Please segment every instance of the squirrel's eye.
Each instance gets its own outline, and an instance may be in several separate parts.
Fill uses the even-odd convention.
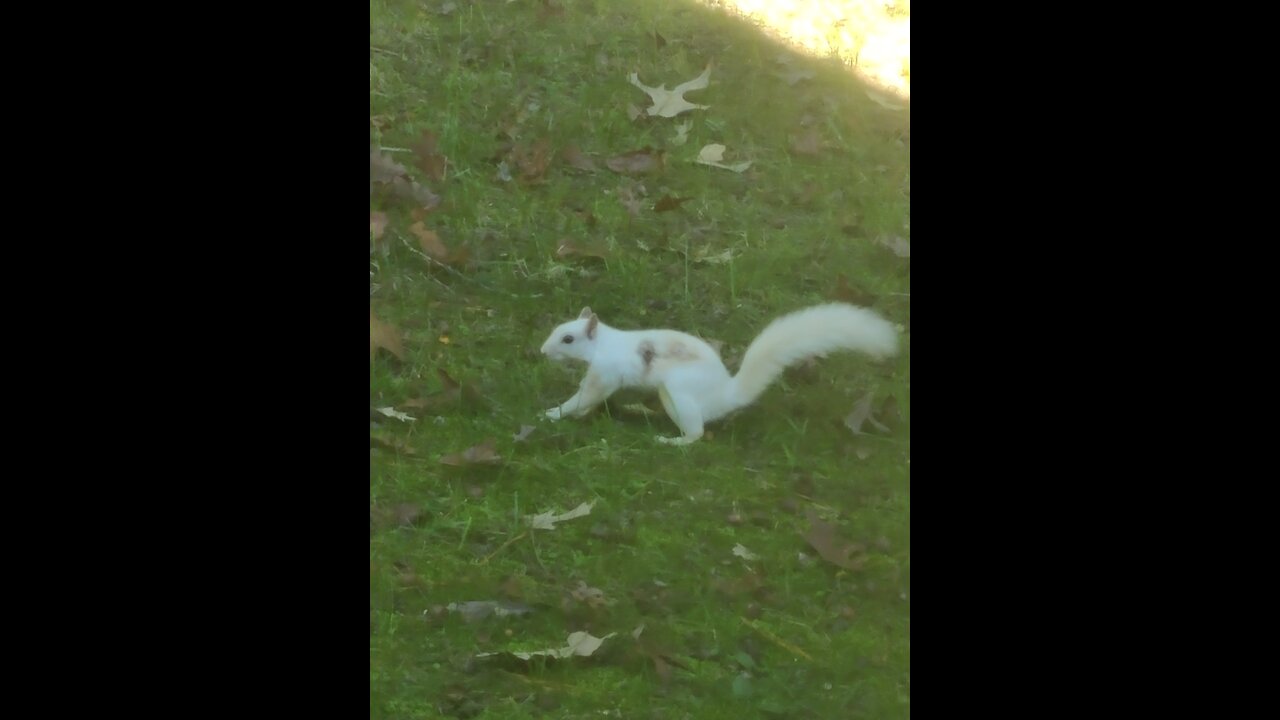
[[[567,335],[563,336],[562,341],[565,344],[571,344],[575,338],[571,335]]]

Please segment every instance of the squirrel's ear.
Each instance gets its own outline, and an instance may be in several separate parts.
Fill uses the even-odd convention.
[[[586,327],[586,335],[588,339],[594,340],[596,333],[598,322],[598,317],[593,313],[591,313]]]
[[[579,315],[579,319],[583,319],[588,318],[593,314],[590,307],[584,307]]]

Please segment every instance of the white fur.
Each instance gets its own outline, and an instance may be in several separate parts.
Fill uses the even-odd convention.
[[[748,347],[738,374],[732,377],[714,349],[702,340],[682,332],[663,329],[628,331],[606,326],[586,307],[579,318],[559,325],[542,345],[541,352],[552,360],[586,362],[589,367],[577,393],[566,402],[545,412],[549,419],[585,415],[621,388],[643,388],[656,390],[668,414],[683,432],[679,438],[658,437],[661,442],[682,445],[694,442],[702,436],[704,425],[754,402],[785,368],[806,358],[840,350],[858,350],[880,359],[897,352],[897,335],[894,326],[869,309],[838,303],[809,307],[774,320]]]

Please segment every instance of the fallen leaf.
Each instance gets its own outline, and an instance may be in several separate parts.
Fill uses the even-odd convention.
[[[417,204],[428,211],[440,206],[441,198],[429,189],[412,180],[405,177],[395,177],[389,185],[393,193],[399,197]]]
[[[713,254],[709,247],[704,245],[699,247],[692,258],[695,263],[722,264],[732,261],[736,257],[731,248]]]
[[[426,515],[418,505],[410,503],[401,503],[394,505],[391,509],[391,517],[397,525],[404,526],[410,526],[415,524],[422,520],[426,519]]]
[[[400,439],[375,435],[371,435],[370,448],[390,451],[412,456],[417,454],[415,450]]]
[[[804,536],[805,541],[816,550],[822,558],[840,567],[854,571],[861,570],[865,562],[865,556],[860,555],[865,549],[862,545],[846,541],[838,537],[836,527],[820,519],[815,509],[810,506],[806,511],[811,528]],[[855,554],[859,556],[850,558]]]
[[[445,455],[439,459],[442,464],[453,466],[461,466],[483,464],[499,464],[503,459],[495,452],[496,438],[488,438],[482,443],[472,447],[460,453]]]
[[[469,398],[479,398],[479,393],[472,388],[463,386],[455,380],[442,368],[437,368],[437,374],[443,386],[442,390],[423,397],[411,399],[401,403],[401,407],[406,408],[425,410],[437,410],[457,403],[463,398],[464,394]]]
[[[880,244],[890,249],[897,257],[910,258],[910,244],[909,240],[896,236],[882,236],[876,241]]]
[[[598,169],[591,158],[582,153],[580,149],[575,145],[570,144],[565,147],[562,152],[562,157],[569,166],[585,172],[594,172]]]
[[[404,361],[404,350],[400,340],[399,335],[394,326],[379,320],[370,308],[370,360],[372,361],[379,348],[387,350],[400,360]]]
[[[629,77],[630,83],[642,90],[651,98],[652,106],[646,109],[647,115],[670,118],[690,110],[699,109],[706,109],[711,106],[691,104],[682,96],[686,93],[708,87],[711,68],[709,64],[702,74],[692,80],[683,83],[668,91],[664,84],[655,88],[644,85],[638,80],[638,74],[633,72]]]
[[[637,194],[637,189],[633,187],[628,187],[624,186],[619,188],[617,192],[617,196],[619,200],[624,206],[632,217],[638,217],[642,209],[641,202]],[[639,190],[643,193],[643,186],[639,186]]]
[[[667,43],[666,39],[660,34],[655,30],[653,34],[655,42],[656,49],[660,49],[666,45]]]
[[[744,559],[750,561],[758,559],[758,556],[747,549],[746,547],[739,543],[735,545],[732,551],[733,555]]]
[[[602,637],[597,638],[584,631],[578,631],[568,635],[566,647],[539,651],[525,652],[510,651],[497,653],[481,653],[475,657],[488,657],[503,654],[508,654],[524,660],[528,660],[535,656],[544,656],[561,659],[576,656],[590,656],[603,644],[604,640],[614,637],[616,633],[610,633]]]
[[[370,176],[371,182],[390,183],[398,178],[402,178],[408,175],[408,170],[383,152],[376,146],[370,146]]]
[[[732,165],[722,164],[723,157],[726,147],[721,144],[709,144],[700,150],[696,163],[722,168],[739,173],[743,172],[751,166],[752,162],[748,161],[737,163]]]
[[[823,153],[824,143],[816,125],[808,127],[805,131],[792,139],[791,147],[797,154],[814,156],[818,156]]]
[[[513,156],[520,171],[522,181],[535,182],[542,179],[550,165],[552,154],[549,141],[545,138],[541,138],[528,148],[518,144],[513,150]]]
[[[838,276],[837,286],[833,294],[833,298],[850,304],[861,306],[871,306],[877,300],[877,296],[860,288],[851,285],[845,275],[842,274]]]
[[[885,432],[891,432],[889,428],[877,420],[872,414],[872,405],[873,392],[867,392],[855,405],[850,414],[844,418],[844,424],[856,435],[865,434],[862,429],[864,423],[869,423],[878,430]]]
[[[371,238],[374,242],[380,240],[383,236],[388,223],[388,218],[385,213],[377,211],[370,211],[370,228]]]
[[[386,416],[403,421],[411,422],[416,420],[416,418],[396,410],[392,407],[384,407],[380,408],[373,408],[378,412]]]
[[[902,418],[896,397],[890,394],[882,403],[878,413],[877,413],[884,424],[891,428],[895,427],[901,424]]]
[[[566,238],[561,240],[557,247],[556,257],[561,259],[570,258],[584,258],[607,259],[607,251],[603,246],[597,245],[584,246],[576,244],[571,240]]]
[[[693,198],[678,198],[670,195],[666,195],[657,202],[652,209],[656,212],[665,212],[679,208],[683,204]]]
[[[535,426],[527,425],[522,425],[518,433],[514,434],[512,439],[516,442],[522,442],[526,441],[530,434],[535,430]]]
[[[565,513],[557,515],[550,511],[543,512],[537,515],[528,515],[524,517],[533,529],[555,530],[555,523],[589,515],[595,502],[583,502],[578,507]]]
[[[605,595],[603,591],[597,588],[591,587],[584,582],[580,580],[577,587],[570,590],[569,593],[574,600],[584,603],[591,607],[596,608],[614,604]]]
[[[443,180],[447,164],[447,158],[437,151],[437,137],[429,130],[424,130],[419,141],[411,147],[416,157],[418,166],[433,180],[439,182]]]
[[[522,616],[531,613],[533,609],[529,606],[519,602],[504,601],[470,601],[458,603],[450,603],[447,607],[448,611],[457,612],[467,622],[471,623],[480,621],[491,616],[497,617]]]
[[[865,91],[868,97],[881,106],[891,110],[898,111],[905,110],[906,106],[900,104],[892,100],[888,97],[881,93],[869,89]]]
[[[688,137],[688,133],[692,126],[692,123],[687,121],[676,125],[676,135],[670,140],[671,146],[681,146],[686,143]]]
[[[665,164],[665,152],[655,151],[650,146],[641,149],[613,157],[606,160],[606,166],[613,171],[623,174],[637,175],[651,173],[661,169]]]
[[[552,0],[541,0],[539,11],[539,20],[546,20],[551,17],[555,17],[563,15],[565,11],[563,7],[552,2]]]
[[[423,222],[416,222],[409,227],[410,232],[418,238],[423,252],[432,258],[443,262],[449,258],[449,250],[439,238],[435,232],[426,228]]]
[[[628,103],[627,108],[627,113],[630,120],[634,122],[637,118],[643,114],[642,110],[634,104]]]

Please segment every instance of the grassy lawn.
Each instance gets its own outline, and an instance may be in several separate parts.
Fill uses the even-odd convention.
[[[396,408],[414,421],[376,415],[370,459],[370,717],[896,718],[909,717],[910,599],[909,487],[909,257],[909,110],[890,107],[907,101],[863,84],[849,71],[849,58],[799,55],[722,8],[678,0],[370,1],[370,141],[382,158],[401,164],[416,183],[372,181],[371,311],[402,344],[401,357],[380,349],[370,364],[371,405]],[[644,396],[622,395],[588,419],[544,422],[540,412],[572,396],[583,370],[549,364],[536,352],[549,331],[588,305],[614,328],[671,327],[717,341],[731,371],[754,336],[776,315],[837,298],[870,305],[902,327],[903,353],[886,363],[840,354],[788,371],[756,404],[708,428],[708,436],[686,448],[658,445],[653,436],[679,433],[667,417],[627,411]],[[686,96],[700,108],[673,118],[631,115],[651,103],[627,78],[669,88],[699,76],[710,63],[710,85]],[[843,421],[867,392],[897,401],[890,431],[855,436]],[[520,660],[496,653],[560,648],[578,630],[608,639],[589,657]],[[833,525],[841,541],[855,544],[842,568],[805,541],[814,517]],[[524,516],[571,509],[592,502],[590,514],[532,530]],[[752,163],[743,172],[695,163],[702,147],[725,145],[723,164]],[[501,601],[514,615],[479,617],[484,606],[449,606],[470,601]],[[493,463],[453,456],[493,438]]]

